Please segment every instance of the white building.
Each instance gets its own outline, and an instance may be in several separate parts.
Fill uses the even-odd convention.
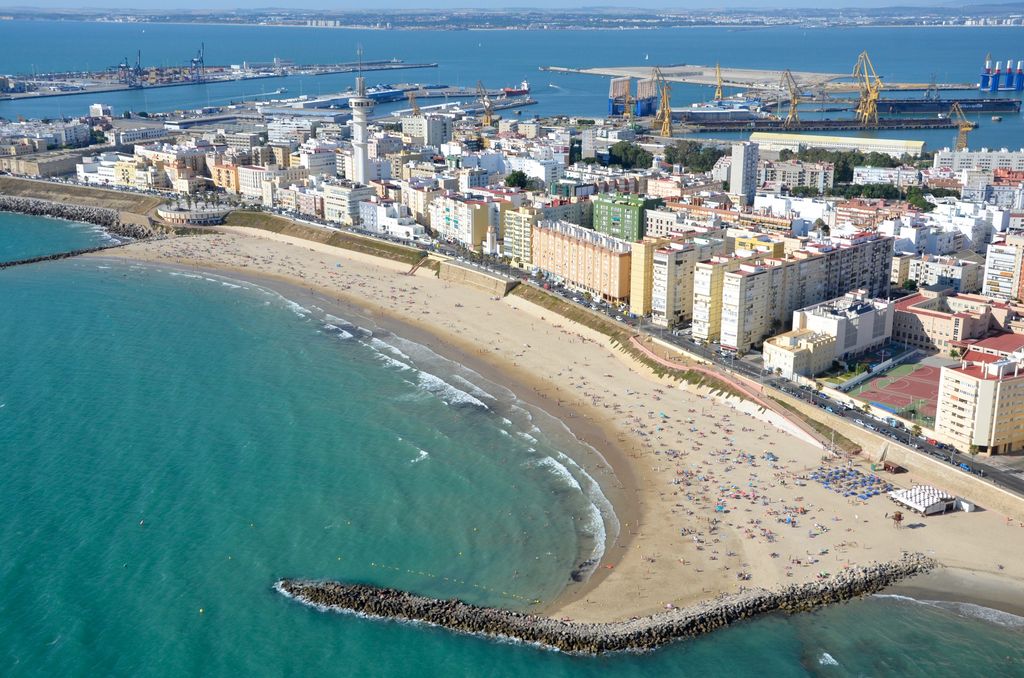
[[[846,360],[888,342],[891,338],[895,307],[887,300],[870,298],[862,291],[856,290],[841,297],[793,311],[792,330],[808,330],[817,334],[824,334],[835,338],[833,359]]]
[[[986,261],[983,283],[983,296],[1005,300],[1019,298],[1021,284],[1022,260],[1024,256],[1024,236],[1009,235],[1004,242],[990,245],[987,250]]]
[[[324,216],[327,221],[349,225],[358,223],[360,216],[360,210],[359,203],[373,198],[377,194],[371,187],[345,180],[323,185],[324,203]]]
[[[936,151],[933,161],[933,167],[949,169],[956,171],[967,170],[976,170],[991,171],[995,169],[1006,169],[1016,171],[1024,171],[1024,149],[1013,151],[1007,149],[991,150],[984,148],[972,151],[968,150],[955,151],[948,148]]]
[[[887,167],[859,166],[854,168],[852,184],[860,185],[885,184],[900,187],[921,185],[923,176],[920,170],[911,166],[904,166],[892,168]]]
[[[651,299],[652,324],[660,327],[672,328],[693,318],[694,270],[697,262],[725,253],[725,241],[717,238],[694,238],[683,242],[670,242],[654,251],[653,256]]]
[[[407,206],[392,201],[375,199],[359,202],[360,224],[363,229],[375,233],[409,241],[426,239],[425,228],[416,222]]]
[[[743,142],[732,145],[731,161],[729,175],[729,192],[740,197],[743,205],[749,205],[753,203],[757,187],[759,160],[759,152],[757,143]]]
[[[402,117],[401,122],[403,135],[410,137],[413,144],[432,147],[439,147],[452,139],[452,121],[448,116],[427,114],[423,115]]]
[[[356,78],[357,96],[349,98],[349,105],[352,112],[352,144],[353,148],[352,163],[352,173],[346,172],[346,176],[356,183],[364,185],[375,178],[370,176],[369,159],[367,144],[368,140],[368,119],[374,108],[374,101],[366,97],[365,79],[361,75]]]

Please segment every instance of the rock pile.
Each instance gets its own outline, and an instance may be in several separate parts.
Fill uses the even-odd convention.
[[[102,227],[114,235],[135,239],[144,239],[154,235],[153,229],[141,224],[122,224],[117,210],[49,201],[40,199],[0,195],[0,211],[14,212],[37,216],[46,216],[94,224]]]
[[[580,623],[500,609],[474,606],[455,599],[447,600],[428,598],[397,590],[359,584],[282,579],[274,586],[279,592],[322,610],[349,611],[370,616],[422,622],[461,632],[508,638],[577,654],[597,654],[614,651],[649,650],[677,639],[698,636],[750,617],[780,610],[791,612],[804,611],[876,592],[905,578],[928,571],[936,566],[935,561],[921,554],[909,554],[898,560],[852,568],[820,581],[791,585],[775,591],[755,590],[720,597],[692,606],[625,621],[605,623]]]

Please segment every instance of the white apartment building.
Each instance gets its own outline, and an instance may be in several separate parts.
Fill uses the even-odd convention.
[[[909,260],[907,270],[907,279],[914,280],[919,287],[938,285],[951,287],[956,293],[977,293],[982,291],[985,268],[983,264],[947,256],[926,255]]]
[[[853,172],[853,184],[860,185],[885,184],[898,187],[915,186],[921,186],[923,179],[922,172],[913,166],[902,166],[893,168],[868,166],[856,166]]]
[[[995,169],[1006,169],[1016,171],[1024,171],[1024,149],[1013,151],[1004,148],[997,150],[990,150],[986,148],[978,150],[965,150],[957,151],[945,148],[934,153],[933,168],[949,169],[954,171],[969,170],[976,170],[991,171]]]
[[[1011,235],[1006,237],[1005,242],[989,245],[987,251],[982,290],[983,296],[1002,300],[1019,299],[1020,295],[1022,278],[1022,260],[1024,260],[1024,236]]]
[[[406,116],[401,119],[402,134],[409,137],[413,144],[434,147],[439,147],[452,139],[452,121],[448,116],[427,114],[418,116]]]
[[[329,221],[346,225],[352,225],[359,222],[360,214],[359,202],[367,201],[376,196],[375,192],[371,187],[346,180],[336,182],[323,185],[324,205],[324,218]]]
[[[458,242],[473,249],[480,248],[487,236],[490,224],[490,207],[487,201],[468,199],[452,193],[435,197],[429,206],[430,225],[440,239]]]
[[[297,167],[282,168],[275,165],[268,166],[239,166],[238,173],[239,193],[244,196],[264,200],[264,180],[274,180],[279,185],[288,185],[292,183],[301,182],[309,175],[305,168]]]

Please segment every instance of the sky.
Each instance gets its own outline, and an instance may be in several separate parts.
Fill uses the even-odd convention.
[[[507,0],[498,2],[485,0],[378,0],[372,3],[365,0],[258,0],[252,3],[241,0],[35,0],[30,6],[44,8],[124,8],[149,9],[223,9],[269,7],[334,10],[410,8],[419,9],[533,7],[551,9],[609,6],[655,9],[689,9],[792,8],[918,6],[968,7],[974,5],[1001,4],[999,0],[958,0],[954,1],[910,0],[743,0],[736,2],[715,2],[711,0],[639,0],[632,2],[624,0]],[[0,0],[0,7],[28,6],[26,2]]]

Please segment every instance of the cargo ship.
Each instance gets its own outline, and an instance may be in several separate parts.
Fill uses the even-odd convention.
[[[896,114],[913,113],[949,113],[954,103],[958,103],[965,113],[984,112],[1020,113],[1021,108],[1021,100],[1016,98],[1002,97],[985,98],[934,99],[930,98],[912,99],[887,99],[883,98],[878,100],[878,113]]]
[[[503,95],[507,97],[522,96],[529,95],[531,90],[528,82],[525,80],[520,83],[518,87],[508,87],[502,88]]]

